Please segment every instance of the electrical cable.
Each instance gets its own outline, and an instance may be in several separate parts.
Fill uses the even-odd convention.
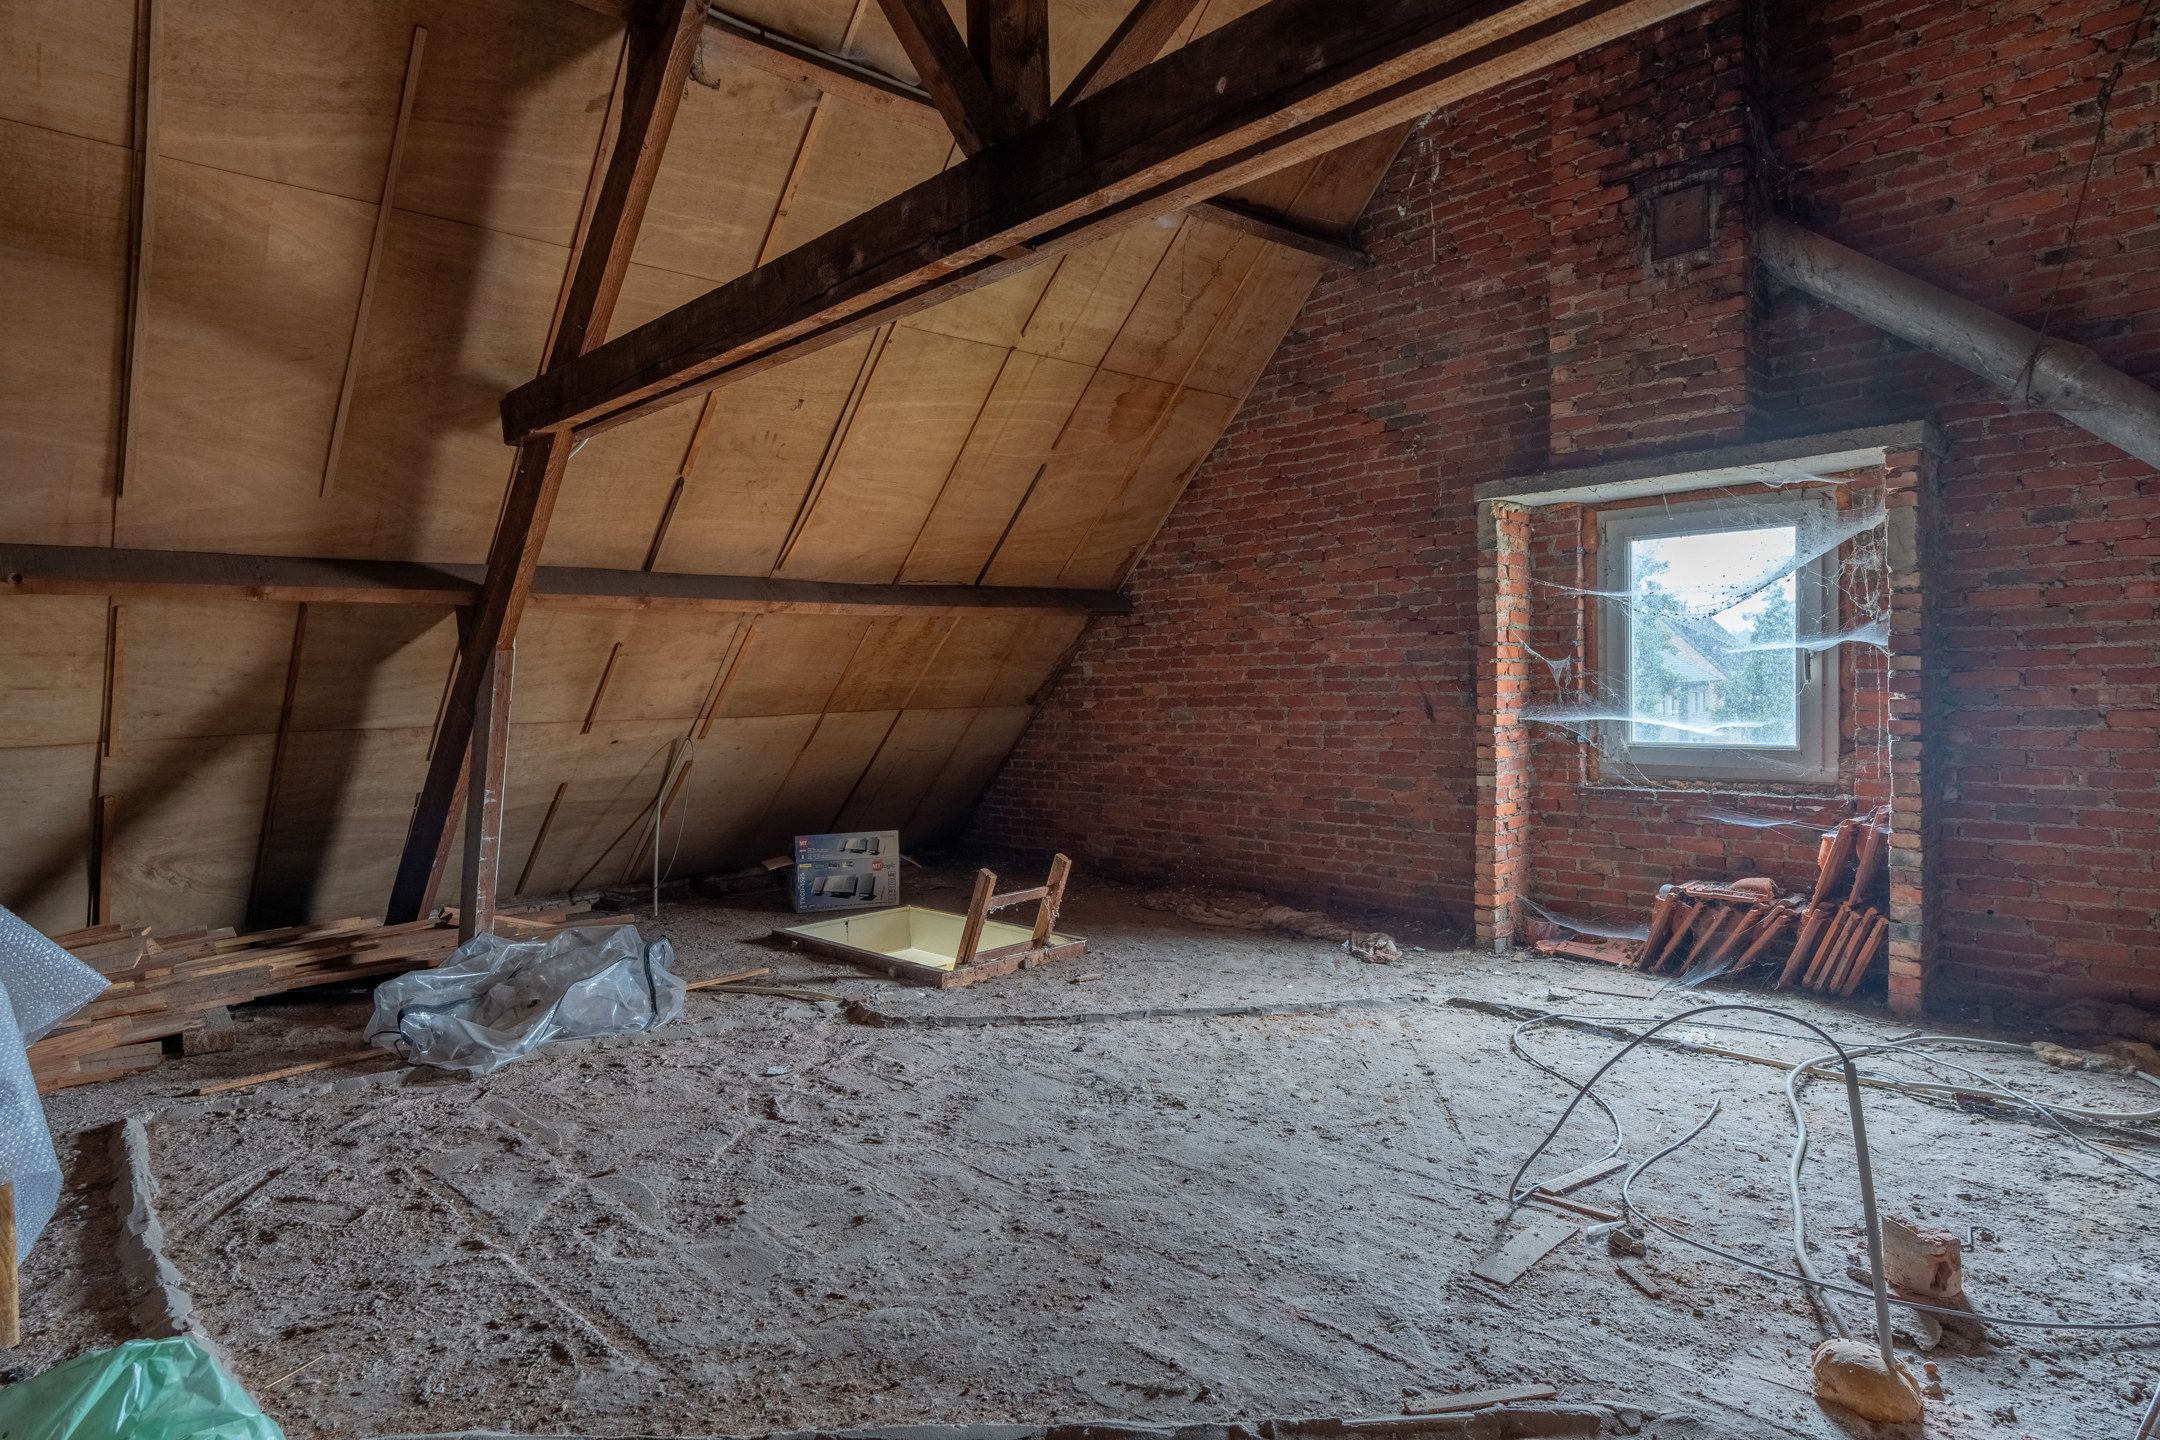
[[[1786,1091],[1797,1134],[1788,1167],[1788,1197],[1793,1213],[1794,1255],[1801,1282],[1841,1336],[1851,1332],[1829,1295],[1875,1298],[1887,1346],[1886,1291],[1873,1198],[1872,1169],[1857,1103],[1860,1059],[1875,1057],[1912,1065],[1933,1064],[1966,1076],[1994,1095],[2029,1110],[2095,1157],[2159,1184],[2160,1177],[2091,1143],[2071,1129],[2064,1118],[2104,1124],[2140,1124],[2160,1120],[2160,1109],[2108,1110],[2043,1101],[1973,1068],[1934,1056],[1922,1057],[1902,1053],[1915,1047],[1952,1045],[1987,1050],[2030,1053],[2027,1047],[2010,1042],[1915,1032],[1867,1045],[1847,1047],[1801,1017],[1767,1006],[1737,1003],[1699,1007],[1659,1021],[1631,1039],[1582,1083],[1532,1056],[1520,1041],[1533,1026],[1562,1021],[1588,1022],[1603,1026],[1647,1023],[1650,1018],[1544,1014],[1519,1023],[1511,1034],[1511,1048],[1546,1073],[1556,1075],[1577,1092],[1560,1117],[1518,1169],[1510,1185],[1511,1204],[1519,1206],[1537,1189],[1520,1184],[1532,1163],[1553,1142],[1584,1097],[1599,1103],[1620,1136],[1620,1123],[1596,1093],[1596,1082],[1626,1055],[1669,1026],[1723,1008],[1767,1014],[1813,1031],[1833,1049],[1787,1068]],[[1814,1269],[1807,1252],[1802,1176],[1811,1138],[1799,1092],[1807,1080],[1842,1070],[1855,1120],[1856,1159],[1860,1161],[1863,1210],[1867,1218],[1874,1288],[1864,1289],[1824,1279]],[[1632,1186],[1651,1166],[1699,1136],[1720,1111],[1715,1103],[1707,1115],[1678,1139],[1631,1168],[1622,1179],[1622,1201],[1628,1215],[1671,1239],[1770,1278],[1792,1280],[1795,1274],[1679,1232],[1657,1221],[1633,1202]],[[2160,1318],[2108,1322],[2002,1316],[1897,1298],[1894,1302],[1910,1309],[2010,1328],[2119,1332],[2160,1328]],[[1868,1083],[1924,1099],[1973,1094],[1974,1086],[1867,1076]],[[1757,1027],[1699,1020],[1705,1027],[1766,1032]],[[2135,1071],[2144,1082],[2160,1087],[2160,1079]]]
[[[1860,1181],[1865,1237],[1869,1251],[1876,1318],[1876,1339],[1886,1373],[1897,1374],[1889,1312],[1890,1299],[1882,1248],[1882,1234],[1873,1183],[1872,1161],[1867,1143],[1858,1067],[1837,1039],[1812,1022],[1768,1006],[1745,1002],[1713,1002],[1656,1022],[1600,1065],[1587,1081],[1582,1082],[1557,1121],[1520,1165],[1509,1185],[1511,1209],[1526,1202],[1532,1192],[1521,1190],[1521,1179],[1538,1156],[1552,1143],[1585,1096],[1593,1094],[1598,1080],[1631,1053],[1667,1027],[1715,1011],[1734,1010],[1764,1014],[1804,1027],[1829,1045],[1842,1062]],[[1622,1182],[1623,1205],[1630,1215],[1637,1214],[1629,1195],[1629,1186],[1649,1162],[1639,1162]],[[1651,1158],[1662,1158],[1714,1120],[1719,1106],[1714,1104],[1709,1115],[1688,1135]],[[1642,1218],[1656,1225],[1646,1214]]]

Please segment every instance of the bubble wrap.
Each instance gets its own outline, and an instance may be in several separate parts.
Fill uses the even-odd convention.
[[[35,1092],[26,1047],[107,988],[107,981],[4,907],[0,907],[0,987],[8,1003],[0,1009],[0,1180],[14,1184],[18,1259],[24,1258],[57,1207],[61,1176],[40,1098]]]

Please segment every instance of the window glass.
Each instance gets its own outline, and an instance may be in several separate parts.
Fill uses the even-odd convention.
[[[1799,696],[1796,660],[1797,527],[1784,525],[1630,540],[1628,544],[1628,629],[1629,741],[1635,744],[1734,747],[1793,747],[1799,740]]]

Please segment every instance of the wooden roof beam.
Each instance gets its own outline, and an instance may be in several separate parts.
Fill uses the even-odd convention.
[[[940,0],[877,0],[927,92],[963,150],[972,156],[1019,127],[1012,112],[997,96]]]
[[[720,65],[729,59],[945,135],[952,133],[928,93],[892,75],[825,52],[803,41],[710,8],[695,78],[709,87],[718,83],[714,77]],[[1237,199],[1219,197],[1195,207],[1192,213],[1283,247],[1315,256],[1337,266],[1364,267],[1371,261],[1347,234],[1327,232],[1294,217]]]
[[[919,311],[1130,225],[1165,215],[1692,9],[1703,0],[1489,0],[1272,0],[1121,81],[917,185],[857,218],[513,391],[502,403],[505,438],[603,429]]]
[[[1038,123],[1050,109],[1048,0],[968,0],[968,43],[971,52],[993,95],[1015,129]]]
[[[606,335],[704,25],[704,0],[655,0],[650,14],[627,25],[619,119],[595,197],[580,225],[555,326],[543,351],[542,373],[552,373],[595,348]],[[416,802],[386,912],[387,924],[409,922],[427,908],[451,815],[460,794],[480,699],[496,651],[511,646],[538,568],[539,557],[572,448],[567,434],[522,436],[489,553],[486,576],[466,629],[430,751],[429,769]]]
[[[0,595],[83,595],[122,598],[253,601],[283,603],[465,607],[478,602],[487,573],[483,566],[68,546],[0,544]],[[529,594],[529,605],[563,609],[881,615],[953,614],[974,611],[1080,616],[1129,614],[1132,603],[1118,592],[1051,588],[865,584],[574,567],[539,567]]]

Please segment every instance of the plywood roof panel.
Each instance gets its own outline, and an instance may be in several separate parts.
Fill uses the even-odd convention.
[[[10,121],[0,123],[0,290],[0,444],[0,526],[11,540],[53,544],[102,544],[110,541],[110,490],[117,463],[119,377],[126,298],[131,166],[128,152],[100,142]],[[6,203],[7,193],[34,198],[34,203]]]
[[[137,93],[134,6],[117,0],[15,0],[0,18],[0,540],[457,563],[482,561],[510,467],[496,404],[538,365],[619,79],[620,26],[562,0],[395,0],[321,14],[277,0],[159,0],[156,103]],[[1192,217],[1133,228],[1003,281],[578,444],[542,559],[555,565],[874,582],[1115,586],[1127,574],[1305,299],[1320,262]],[[90,815],[109,796],[120,828],[103,854],[112,919],[201,925],[373,911],[385,897],[445,688],[456,628],[446,608],[124,601],[110,758],[96,746],[106,715],[107,600],[0,598],[0,802],[29,823],[0,832],[0,899],[56,927],[88,920]],[[663,823],[663,862],[684,870],[743,864],[833,822],[902,827],[910,843],[957,828],[1083,627],[1080,617],[965,610],[908,616],[597,612],[542,605],[529,612],[517,650],[503,882],[537,894],[646,872],[652,809],[675,762],[688,764]],[[954,160],[940,132],[720,57],[688,89],[611,330],[618,333],[858,214]],[[876,0],[729,0],[734,13],[907,79],[912,75]],[[1354,219],[1393,151],[1386,136],[1256,182],[1241,193],[1325,227]],[[136,123],[157,134],[134,388],[126,384]],[[1127,0],[1052,0],[1053,79],[1061,85],[1125,13]],[[377,212],[413,24],[429,30],[391,212],[376,248]],[[348,360],[352,386],[337,466],[324,466]],[[1217,25],[1258,0],[1207,0],[1187,30]],[[119,475],[122,408],[135,431],[134,463]]]

